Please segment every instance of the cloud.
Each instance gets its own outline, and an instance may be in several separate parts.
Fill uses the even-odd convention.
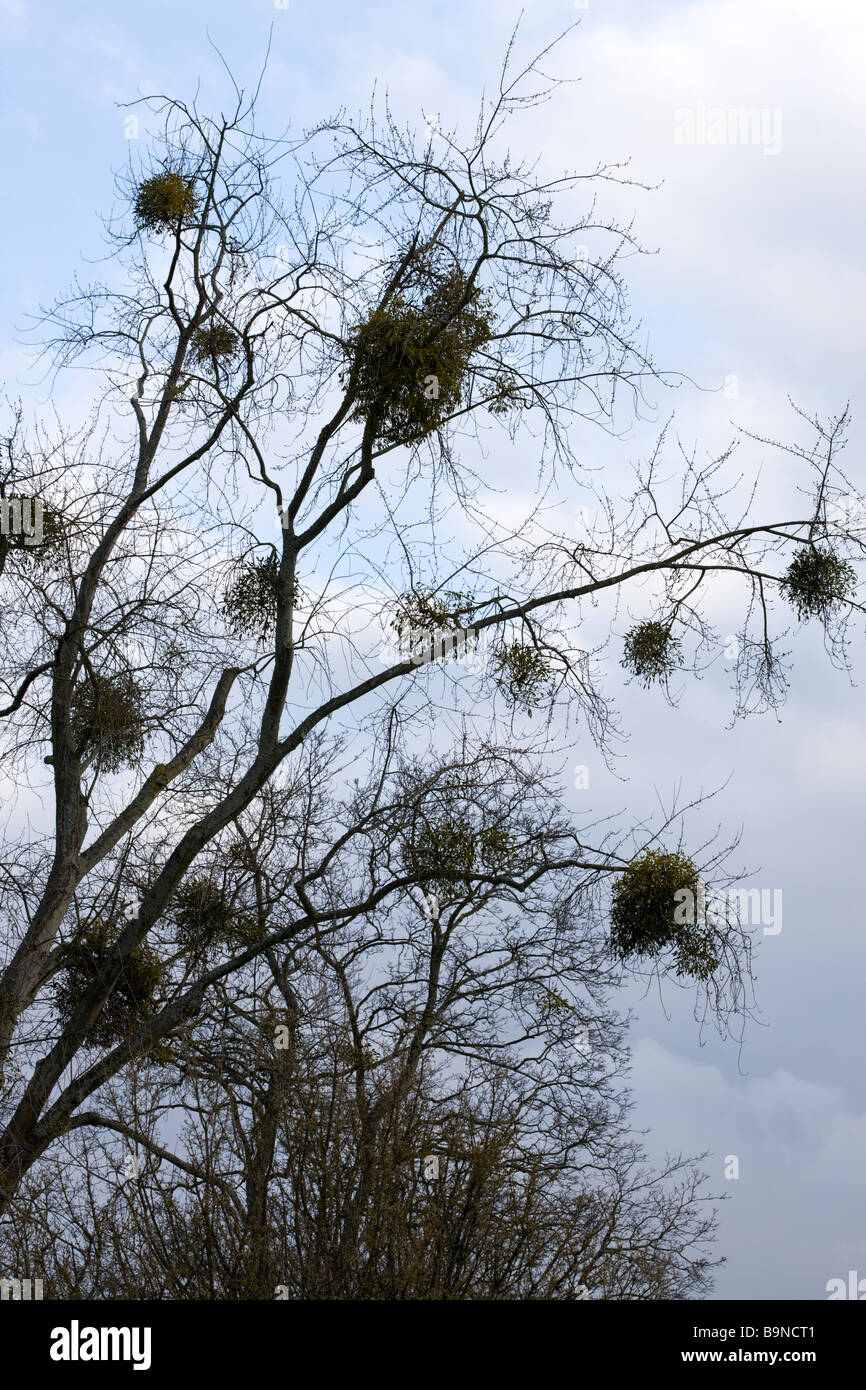
[[[761,1077],[727,1079],[718,1067],[676,1056],[650,1037],[641,1037],[635,1047],[633,1080],[638,1101],[635,1120],[653,1127],[648,1146],[654,1155],[681,1149],[686,1153],[713,1150],[705,1165],[712,1190],[729,1196],[720,1209],[719,1253],[728,1259],[718,1277],[715,1298],[824,1299],[827,1281],[856,1268],[866,1277],[866,1247],[862,1177],[866,1164],[866,1114],[847,1109],[841,1086],[811,1083],[783,1069]],[[724,1180],[724,1161],[730,1154],[739,1158],[739,1179]]]

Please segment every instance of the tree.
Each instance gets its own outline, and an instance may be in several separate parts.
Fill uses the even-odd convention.
[[[671,1298],[701,1295],[710,1285],[714,1215],[694,1164],[675,1158],[653,1173],[627,1124],[628,1100],[621,1087],[626,1023],[609,1008],[619,971],[609,952],[604,915],[592,903],[599,872],[574,867],[540,875],[523,893],[504,883],[466,884],[472,828],[467,816],[465,833],[424,849],[438,892],[387,897],[365,918],[321,925],[314,938],[275,946],[216,985],[199,1017],[171,1042],[159,1067],[133,1065],[123,1087],[106,1093],[99,1111],[80,1115],[60,1154],[35,1166],[13,1201],[0,1255],[11,1268],[38,1267],[54,1297],[213,1299],[493,1299]],[[203,971],[223,934],[243,939],[275,923],[256,919],[265,901],[279,918],[285,898],[272,890],[298,874],[289,800],[275,797],[243,837],[255,885],[228,890],[229,861],[211,864],[176,908],[175,933]],[[410,858],[418,842],[417,809],[470,770],[450,762],[421,778],[400,766],[386,789],[367,787],[357,819],[366,850],[353,849],[354,877],[368,872],[376,888],[388,881],[387,855],[396,829]],[[520,860],[533,833],[535,859],[543,858],[544,837],[531,815],[549,804],[549,787],[501,755],[473,773],[497,799],[497,848],[482,828],[475,838],[480,850]],[[548,826],[549,843],[566,831]]]
[[[593,182],[623,177],[615,167],[545,179],[511,160],[502,143],[502,124],[542,98],[537,62],[516,73],[509,52],[498,91],[468,145],[446,138],[441,154],[392,122],[332,120],[296,140],[266,140],[254,128],[254,102],[238,90],[231,114],[213,120],[167,96],[149,102],[164,124],[149,163],[120,180],[126,210],[111,235],[118,269],[46,310],[46,345],[58,370],[92,366],[97,384],[87,421],[48,427],[15,410],[3,447],[2,496],[44,497],[51,523],[37,548],[0,537],[6,766],[53,796],[54,818],[4,845],[2,902],[6,950],[0,984],[0,1211],[38,1158],[85,1123],[93,1099],[136,1058],[158,1065],[170,1038],[190,1025],[220,984],[279,946],[372,917],[382,904],[428,883],[452,806],[447,800],[380,884],[340,880],[343,849],[361,844],[364,805],[344,783],[353,758],[374,787],[384,776],[381,762],[398,743],[422,764],[445,738],[462,747],[468,800],[484,800],[476,700],[485,691],[504,720],[562,705],[604,745],[613,717],[602,691],[599,654],[582,650],[571,633],[584,605],[627,596],[638,580],[657,581],[652,607],[626,633],[625,659],[636,676],[666,680],[675,663],[698,662],[713,634],[698,605],[717,574],[739,576],[745,595],[739,663],[740,712],[782,698],[785,666],[773,625],[774,598],[820,620],[839,659],[854,603],[849,565],[862,551],[856,531],[833,521],[833,500],[851,488],[837,468],[846,420],[810,421],[814,444],[783,446],[802,463],[808,498],[784,516],[723,515],[725,456],[704,468],[684,458],[675,496],[660,477],[665,440],[640,473],[627,511],[579,544],[533,518],[509,533],[486,511],[478,443],[484,431],[531,456],[543,484],[569,477],[584,485],[577,441],[592,424],[611,426],[623,388],[636,400],[656,369],[634,342],[616,261],[635,244],[629,229],[600,222],[593,203],[576,222],[559,221],[567,200]],[[326,811],[294,820],[299,859],[279,923],[250,938],[222,934],[204,972],[173,935],[185,892],[189,930],[206,862],[260,809],[276,775],[302,808],[327,787]],[[445,871],[470,887],[506,885],[519,895],[544,874],[585,866],[614,878],[667,828],[635,833],[628,856],[593,849],[581,834],[517,863],[496,862],[496,841],[451,844]],[[433,619],[491,646],[486,670],[419,661],[416,642],[383,664],[375,624],[430,636]],[[714,1009],[738,1001],[735,923],[704,990]],[[514,750],[541,755],[546,734],[515,735]],[[439,680],[454,684],[455,709],[448,716],[435,693]],[[589,235],[601,248],[587,259],[578,249]],[[649,960],[664,969],[669,937]]]

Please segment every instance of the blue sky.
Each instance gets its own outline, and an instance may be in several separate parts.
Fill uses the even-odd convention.
[[[643,454],[674,407],[680,435],[709,456],[723,448],[737,426],[784,439],[794,428],[787,397],[820,414],[854,404],[847,468],[865,495],[864,441],[864,88],[862,76],[866,13],[860,0],[724,0],[571,4],[527,3],[520,40],[527,55],[579,18],[550,68],[574,82],[513,131],[515,147],[551,169],[631,158],[633,176],[656,189],[610,188],[605,206],[630,217],[643,243],[659,253],[627,264],[633,301],[659,363],[688,373],[699,385],[656,395],[654,415],[617,445],[587,434],[586,456],[612,472]],[[726,731],[732,703],[723,663],[686,691],[679,710],[632,688],[620,692],[624,724],[630,733],[626,784],[611,779],[589,747],[590,790],[570,794],[574,810],[649,812],[681,780],[686,794],[731,782],[707,812],[707,822],[744,831],[740,859],[756,870],[748,882],[783,888],[784,929],[762,941],[756,964],[762,1026],[749,1026],[742,1049],[698,1033],[687,997],[634,997],[636,1122],[652,1129],[651,1148],[713,1151],[707,1165],[717,1190],[727,1190],[719,1248],[728,1258],[717,1297],[822,1298],[828,1279],[866,1270],[866,1074],[864,1070],[862,838],[866,746],[862,692],[831,670],[813,634],[790,639],[798,663],[781,723],[769,714]],[[396,113],[421,125],[421,110],[449,124],[473,119],[482,86],[492,84],[519,7],[487,0],[450,4],[332,4],[152,0],[145,6],[0,0],[4,199],[0,374],[9,392],[46,399],[20,343],[25,317],[101,254],[98,217],[113,207],[113,175],[129,155],[121,103],[151,90],[189,97],[200,80],[202,110],[227,102],[227,81],[208,34],[245,85],[255,80],[272,29],[270,66],[262,89],[261,126],[272,133],[366,104],[373,82],[388,90]],[[768,153],[758,144],[679,144],[674,137],[676,110],[756,107],[781,115],[781,148]],[[768,496],[784,494],[788,481],[781,460],[751,451],[765,463]],[[741,1178],[724,1181],[723,1158],[739,1155]],[[862,644],[854,650],[855,678],[863,677]]]

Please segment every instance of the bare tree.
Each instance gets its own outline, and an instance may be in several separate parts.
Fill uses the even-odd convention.
[[[59,1150],[36,1165],[13,1201],[0,1240],[0,1255],[11,1267],[37,1267],[55,1296],[190,1298],[611,1298],[652,1299],[701,1295],[710,1285],[714,1215],[694,1164],[673,1158],[659,1173],[649,1168],[627,1124],[628,1102],[621,1086],[626,1023],[609,1008],[619,973],[593,893],[598,870],[550,866],[519,892],[505,881],[469,881],[475,858],[519,860],[531,850],[537,865],[565,829],[534,824],[532,812],[549,806],[549,787],[503,755],[473,769],[475,821],[454,789],[467,764],[398,770],[386,798],[370,787],[358,798],[355,876],[370,873],[374,888],[391,880],[387,858],[427,855],[424,897],[411,890],[350,922],[323,924],[313,937],[275,946],[215,986],[199,1018],[173,1041],[157,1066],[135,1064],[95,1111],[81,1113]],[[246,842],[257,891],[239,896],[216,869],[191,881],[175,908],[174,933],[200,971],[218,950],[220,933],[246,937],[269,926],[256,916],[276,885],[298,874],[285,799],[264,809]],[[432,851],[430,833],[447,780],[451,816]]]
[[[125,212],[109,229],[117,255],[102,282],[80,288],[45,312],[47,347],[58,370],[93,368],[92,414],[83,422],[29,427],[15,414],[3,446],[3,497],[40,497],[49,521],[40,547],[12,535],[2,537],[4,725],[8,768],[55,807],[4,845],[2,895],[5,942],[0,988],[0,1210],[47,1149],[89,1122],[92,1102],[135,1059],[158,1058],[226,981],[281,945],[363,920],[429,877],[422,848],[375,887],[342,879],[345,844],[363,838],[343,785],[354,757],[377,783],[394,728],[423,740],[466,739],[468,766],[484,748],[475,708],[484,691],[505,718],[516,707],[564,707],[604,745],[613,715],[601,690],[600,655],[576,644],[573,623],[589,605],[626,598],[639,580],[658,582],[650,614],[627,631],[623,659],[638,679],[664,679],[689,657],[699,664],[710,636],[699,602],[718,574],[740,578],[745,596],[740,665],[743,710],[781,697],[784,667],[773,625],[777,598],[822,621],[841,660],[860,538],[832,509],[850,485],[838,470],[846,420],[809,421],[816,442],[788,448],[801,466],[801,498],[787,515],[756,516],[725,473],[726,456],[705,467],[686,457],[674,485],[660,476],[664,444],[639,476],[627,510],[577,544],[536,512],[512,529],[492,517],[482,476],[485,440],[531,458],[542,489],[572,477],[587,495],[579,457],[590,424],[615,428],[621,394],[635,403],[655,372],[628,321],[617,258],[636,246],[630,229],[601,219],[591,195],[581,216],[559,220],[576,196],[623,173],[612,167],[547,179],[508,157],[502,125],[550,91],[537,61],[516,72],[510,51],[498,90],[468,142],[419,140],[390,117],[331,121],[297,139],[268,140],[255,130],[254,101],[238,90],[232,111],[214,120],[167,96],[150,101],[165,123],[149,164],[120,180]],[[224,938],[220,957],[199,972],[170,937],[184,883],[263,799],[275,773],[317,808],[310,825],[297,819],[298,873],[283,885],[281,920],[253,939]],[[558,864],[622,874],[623,855],[597,857],[576,833],[539,862],[471,866],[467,881],[522,890]],[[442,628],[490,643],[485,670],[423,660],[417,646]],[[711,991],[731,963],[690,943],[688,960]],[[626,955],[656,961],[665,939],[645,940],[628,937]],[[385,663],[379,624],[405,644]],[[670,899],[675,855],[652,881]],[[443,708],[440,680],[457,703]],[[641,854],[657,831],[632,844]]]

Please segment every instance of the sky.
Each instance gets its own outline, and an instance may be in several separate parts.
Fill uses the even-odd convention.
[[[864,495],[864,137],[866,9],[859,0],[588,0],[525,3],[519,41],[527,57],[575,22],[549,67],[568,80],[553,100],[514,127],[512,143],[551,171],[630,159],[630,176],[651,188],[609,186],[604,207],[629,218],[649,254],[624,266],[633,305],[658,363],[686,374],[677,390],[656,393],[649,415],[617,443],[587,434],[587,457],[611,474],[644,455],[672,410],[683,442],[711,458],[741,429],[784,439],[797,432],[788,400],[824,416],[853,403],[847,470]],[[589,788],[568,793],[575,812],[647,814],[679,784],[688,796],[726,785],[704,814],[706,822],[743,835],[738,857],[751,869],[746,883],[783,891],[783,929],[760,940],[756,963],[759,1014],[738,1044],[696,1027],[688,995],[632,992],[635,1115],[653,1153],[710,1151],[704,1167],[721,1195],[718,1298],[823,1299],[828,1280],[866,1273],[866,1079],[863,1018],[862,836],[866,741],[862,712],[863,640],[853,647],[854,683],[832,669],[815,634],[794,632],[788,644],[796,661],[786,708],[728,728],[733,699],[722,659],[670,709],[658,693],[614,686],[630,741],[616,780],[589,746],[576,757],[589,768]],[[520,7],[498,0],[384,4],[257,0],[149,0],[147,6],[0,0],[0,112],[5,190],[0,287],[0,377],[9,392],[48,400],[23,346],[26,318],[101,254],[98,220],[115,202],[114,174],[128,159],[129,113],[116,105],[152,90],[187,96],[200,84],[200,107],[215,109],[228,98],[218,48],[243,84],[254,84],[270,38],[270,59],[260,98],[261,126],[274,133],[366,105],[374,82],[406,119],[471,123],[483,87],[492,85]],[[762,112],[754,140],[702,141],[713,115],[747,108]],[[750,445],[748,467],[761,462],[770,499],[788,487],[785,459]],[[719,619],[737,625],[736,598],[724,598]]]

